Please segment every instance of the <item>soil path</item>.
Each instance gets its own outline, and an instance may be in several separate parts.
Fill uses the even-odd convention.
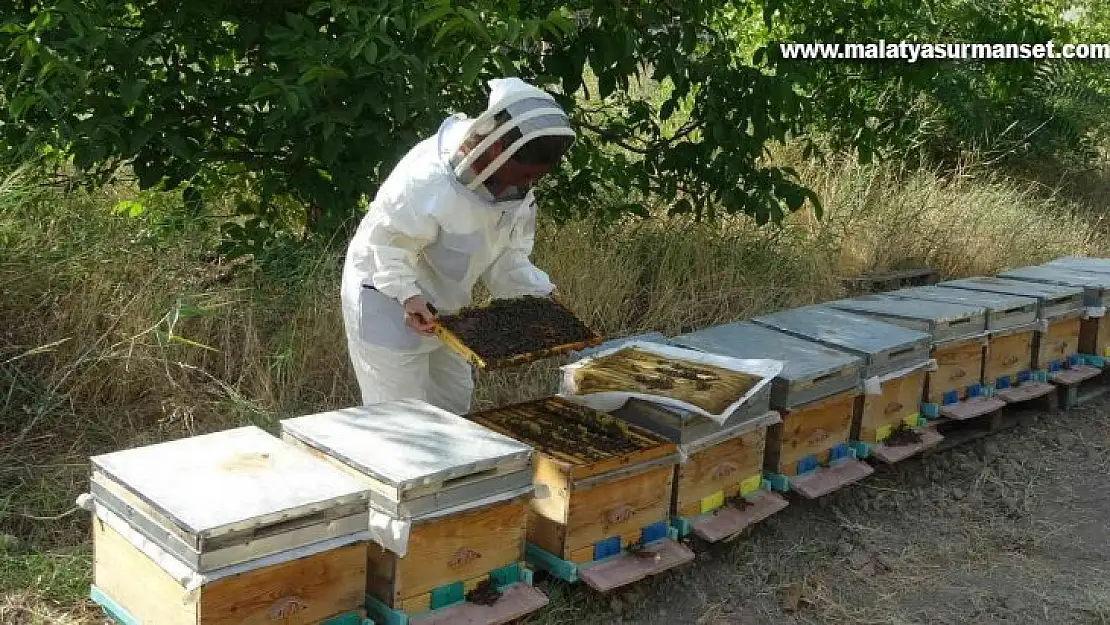
[[[579,588],[543,582],[553,601],[550,611],[524,623],[557,624],[616,623],[726,625],[836,623],[896,624],[1049,623],[1110,623],[1110,403],[1100,399],[1087,406],[1021,426],[927,457],[908,460],[817,502],[792,500],[791,506],[755,529],[751,535],[700,552],[698,564],[652,579],[607,598]]]

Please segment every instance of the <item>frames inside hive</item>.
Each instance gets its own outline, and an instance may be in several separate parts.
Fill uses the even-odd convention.
[[[627,347],[587,363],[573,372],[578,394],[583,395],[606,392],[635,392],[667,397],[686,402],[714,414],[722,412],[762,380],[759,376],[692,361],[663,356],[633,347]]]

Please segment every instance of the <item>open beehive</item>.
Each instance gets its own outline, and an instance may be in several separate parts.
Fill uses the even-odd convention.
[[[788,486],[809,497],[820,496],[870,474],[871,468],[853,458],[856,441],[867,440],[871,454],[892,462],[909,456],[932,443],[932,437],[917,444],[902,444],[896,439],[887,444],[897,428],[859,409],[863,357],[749,322],[721,325],[671,339],[681,345],[735,357],[776,357],[785,365],[772,384],[771,407],[781,413],[782,423],[769,428],[764,467],[771,483],[785,490]]]
[[[528,502],[533,492],[531,447],[419,400],[399,400],[282,420],[282,438],[327,460],[370,488],[372,543],[367,550],[366,603],[372,617],[386,623],[404,617],[411,623],[465,622],[498,623],[525,615],[546,605],[547,597],[530,585],[530,575],[523,565]],[[469,599],[478,588],[500,595],[491,607]]]
[[[676,469],[671,507],[672,523],[682,537],[691,532],[708,541],[714,542],[733,535],[786,507],[786,500],[763,489],[762,466],[767,428],[779,422],[779,415],[769,408],[771,386],[767,384],[753,393],[722,424],[696,412],[673,406],[663,405],[646,398],[633,397],[610,413],[615,417],[655,433],[679,445],[681,461]],[[661,345],[673,344],[660,333],[611,340],[600,346],[597,351],[609,351],[631,341],[648,341]]]
[[[1001,400],[985,397],[982,374],[988,337],[986,327],[986,309],[981,306],[971,306],[932,299],[913,299],[897,292],[831,302],[827,306],[927,333],[931,339],[930,355],[936,363],[936,369],[925,376],[922,411],[929,417],[942,416],[955,419],[966,419],[993,412],[1005,404]]]
[[[534,479],[538,493],[532,501],[528,525],[529,561],[568,581],[580,580],[603,592],[693,560],[693,553],[675,541],[667,530],[674,469],[678,459],[675,444],[653,433],[606,414],[554,397],[467,415],[474,422],[529,445],[537,450]]]
[[[712,414],[721,414],[763,380],[757,375],[701,362],[663,355],[633,346],[624,346],[609,354],[595,357],[572,372],[576,395],[588,396],[592,394],[614,392],[639,393],[668,398],[684,402]]]
[[[91,491],[87,506],[93,509],[94,575],[93,597],[117,620],[144,625],[165,625],[281,622],[309,625],[361,610],[365,593],[368,511],[368,491],[362,484],[329,464],[284,443],[256,427],[245,427],[91,457]]]
[[[1084,288],[1084,297],[1085,313],[1080,325],[1079,353],[1100,358],[1110,357],[1110,323],[1106,322],[1105,311],[1110,302],[1110,273],[1092,273],[1066,267],[1045,265],[1020,268],[1000,273],[1000,277],[1026,281],[1077,287]]]
[[[916,452],[918,443],[926,447],[940,440],[930,428],[926,428],[920,410],[930,357],[931,338],[929,334],[863,315],[851,313],[822,305],[813,305],[754,318],[753,323],[859,357],[863,393],[849,398],[836,394],[813,406],[814,411],[841,413],[848,404],[854,417],[850,438],[859,444],[852,451],[876,454],[892,462]],[[875,449],[882,442],[883,447]]]
[[[487,305],[468,308],[454,314],[437,317],[435,332],[445,344],[476,367],[489,370],[523,364],[596,345],[602,341],[601,337],[582,322],[564,305],[550,297],[524,296],[519,298],[495,300]]]

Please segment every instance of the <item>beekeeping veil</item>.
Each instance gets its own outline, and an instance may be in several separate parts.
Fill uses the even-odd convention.
[[[516,77],[489,80],[490,96],[487,110],[474,120],[463,139],[463,143],[474,137],[484,137],[455,167],[455,175],[474,191],[529,142],[540,137],[553,136],[564,136],[573,139],[576,135],[566,114],[550,94]],[[517,138],[480,172],[472,178],[468,177],[470,167],[490,146],[513,131]],[[497,117],[503,112],[510,117],[500,124]]]

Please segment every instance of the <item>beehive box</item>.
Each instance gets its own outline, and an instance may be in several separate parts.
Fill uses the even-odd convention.
[[[1038,301],[1037,319],[1040,325],[1035,337],[1034,348],[1034,368],[1047,371],[1054,362],[1058,367],[1065,364],[1069,357],[1078,355],[1079,349],[1080,319],[1084,312],[1084,288],[1079,286],[1069,286],[994,277],[974,277],[946,282],[937,285],[946,288],[1015,295],[1033,298]]]
[[[1100,358],[1110,357],[1110,323],[1104,321],[1106,308],[1110,303],[1110,274],[1085,272],[1058,266],[1036,266],[1021,268],[1000,273],[1000,277],[1050,284],[1079,287],[1084,288],[1085,315],[1080,324],[1079,353]]]
[[[674,540],[668,524],[674,469],[678,459],[677,445],[649,431],[623,422],[613,416],[555,397],[469,414],[468,419],[536,448],[535,479],[537,494],[532,503],[528,524],[529,562],[571,582],[580,579],[595,589],[604,592],[691,561],[694,553]]]
[[[1082,320],[1086,309],[1084,302],[1086,289],[1081,286],[1071,286],[993,277],[976,277],[944,283],[949,287],[964,290],[1018,295],[1036,299],[1038,303],[1038,327],[1034,334],[1032,361],[1036,380],[1046,379],[1069,390],[1064,397],[1065,407],[1070,406],[1078,397],[1073,392],[1076,385],[1100,375],[1104,364],[1101,358],[1079,355]]]
[[[388,623],[403,617],[415,624],[448,622],[503,623],[546,606],[547,597],[530,585],[530,576],[523,566],[528,503],[533,492],[531,447],[419,400],[399,400],[282,420],[282,439],[324,458],[371,489],[370,512],[374,541],[368,548],[366,585],[367,605],[372,617]],[[491,607],[469,601],[466,596],[481,585],[493,585],[502,595]]]
[[[904,290],[890,295],[915,300],[939,301],[984,308],[986,312],[987,343],[982,359],[982,381],[990,394],[1008,403],[1014,403],[1042,397],[1054,391],[1054,387],[1046,381],[1037,380],[1034,374],[1034,350],[1038,318],[1038,300],[1034,298],[998,293],[941,287],[940,286]],[[934,357],[941,363],[941,358],[934,353]],[[929,401],[936,401],[934,396]]]
[[[1086,354],[1094,355],[1101,359],[1110,357],[1110,320],[1104,322],[1102,318],[1092,318],[1085,321],[1081,330],[1081,347]],[[1081,272],[1098,274],[1101,276],[1110,275],[1110,259],[1100,258],[1072,257],[1063,257],[1046,264],[1051,267],[1059,267]],[[1104,294],[1104,301],[1110,300],[1110,287]]]
[[[987,340],[986,323],[986,309],[941,301],[908,298],[894,294],[882,294],[873,296],[830,302],[831,307],[925,332],[931,336],[931,356],[936,363],[936,370],[925,375],[922,410],[927,417],[943,417],[962,420],[993,412],[1005,404],[999,399],[992,399],[984,396],[982,373]]]
[[[859,422],[855,418],[855,407],[860,393],[862,361],[860,357],[748,322],[741,322],[709,328],[676,337],[672,340],[680,345],[733,357],[760,358],[773,356],[785,364],[772,383],[771,407],[781,413],[781,422],[770,427],[767,435],[764,468],[770,486],[779,490],[794,490],[807,497],[819,497],[870,474],[872,470],[849,452],[858,435]],[[876,437],[873,441],[880,455],[888,450],[881,443],[882,436],[871,428]]]
[[[89,508],[93,508],[94,575],[93,597],[115,617],[145,625],[163,625],[282,622],[310,625],[361,609],[365,588],[368,514],[368,489],[338,469],[284,443],[256,427],[245,427],[91,457]]]
[[[822,305],[813,305],[755,318],[753,322],[789,335],[850,354],[860,359],[859,370],[863,388],[863,394],[830,396],[811,407],[820,414],[842,413],[847,406],[853,413],[851,438],[858,443],[852,451],[858,455],[875,453],[880,459],[895,462],[938,442],[941,437],[923,420],[920,409],[930,356],[930,336],[922,332]],[[897,433],[897,439],[887,440]]]

